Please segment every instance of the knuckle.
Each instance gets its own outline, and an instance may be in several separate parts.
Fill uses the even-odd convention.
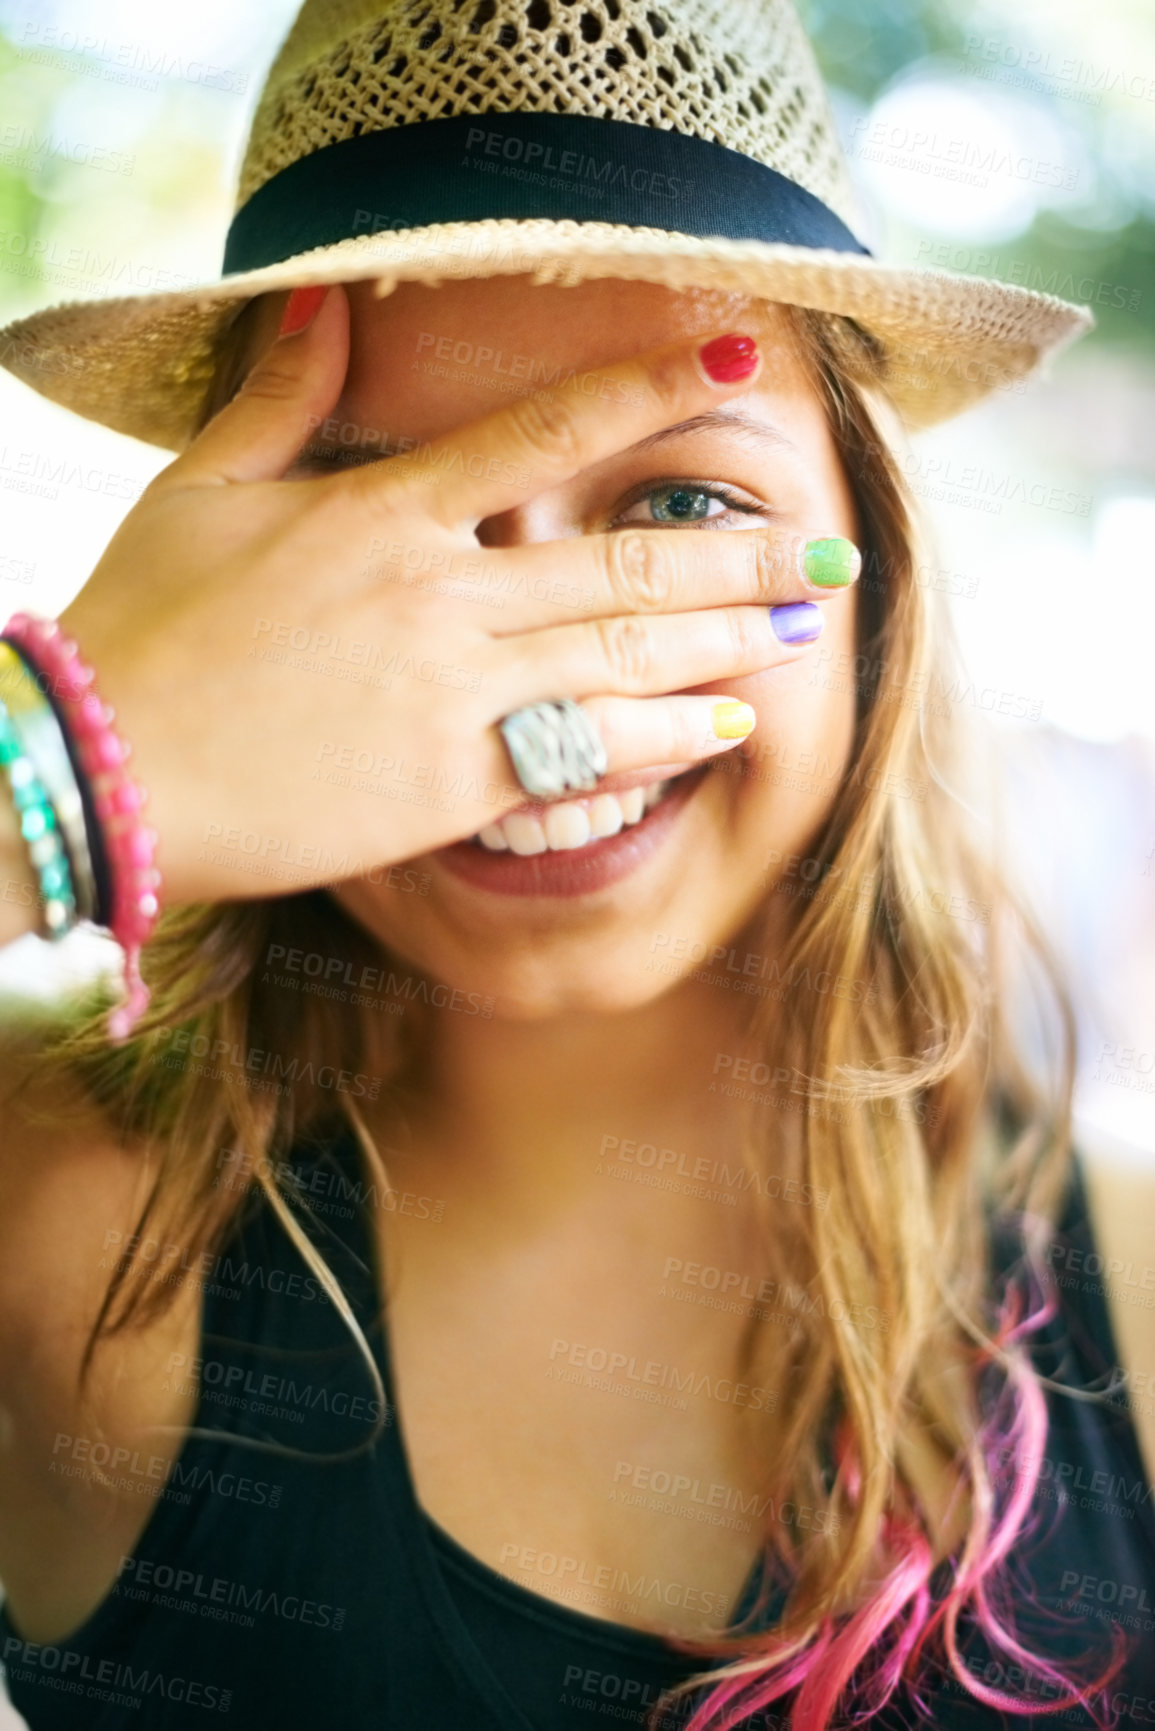
[[[765,661],[768,624],[764,611],[752,608],[736,608],[725,611],[725,619],[730,641],[730,648],[736,663],[744,667],[752,666]]]
[[[508,410],[514,431],[531,452],[549,462],[564,463],[576,460],[580,450],[579,426],[574,407],[560,397],[542,395],[518,399]]]
[[[700,756],[704,748],[703,726],[700,719],[684,705],[674,702],[668,709],[668,749],[670,761],[680,761],[684,759],[695,759]]]
[[[618,700],[591,697],[582,699],[582,707],[602,740],[611,768],[615,766],[624,751],[631,744],[633,732],[630,721],[629,709]]]
[[[659,537],[647,531],[627,530],[610,536],[606,545],[606,573],[611,591],[616,601],[628,608],[654,610],[663,608],[668,603],[672,586],[670,548],[658,545]]]
[[[769,532],[756,532],[748,537],[753,544],[749,553],[751,572],[758,600],[769,601],[778,593],[788,569],[781,547],[776,536]]]
[[[263,363],[255,367],[247,374],[237,391],[234,399],[265,399],[277,402],[284,402],[300,394],[301,388],[300,373],[267,358]]]
[[[595,627],[612,684],[615,688],[629,692],[644,689],[652,671],[653,655],[650,636],[643,619],[627,615],[597,621]]]
[[[660,349],[647,357],[641,382],[642,389],[656,411],[675,410],[684,395],[689,375],[685,350],[679,345]]]

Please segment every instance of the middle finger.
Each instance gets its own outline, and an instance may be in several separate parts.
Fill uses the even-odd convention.
[[[839,535],[810,539],[775,528],[711,533],[648,529],[620,530],[502,550],[510,566],[496,576],[510,599],[491,627],[493,635],[503,637],[572,621],[575,613],[590,618],[691,611],[702,608],[757,603],[768,605],[830,595],[858,579],[862,558],[853,543]]]

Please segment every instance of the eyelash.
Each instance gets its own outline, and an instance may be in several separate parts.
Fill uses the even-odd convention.
[[[675,479],[649,484],[623,507],[623,511],[632,509],[634,505],[663,492],[670,493],[680,490],[702,494],[725,504],[729,510],[745,516],[759,516],[767,518],[774,514],[767,507],[746,502],[724,484],[706,484],[691,480]],[[330,472],[350,465],[347,459],[317,452],[299,466],[303,471]],[[699,528],[703,527],[716,528],[722,520],[722,514],[717,517],[699,519],[689,524],[652,522],[649,526],[668,528],[688,527]],[[611,528],[624,525],[624,517],[620,513],[611,524]]]
[[[769,516],[768,508],[747,502],[722,484],[707,484],[696,481],[677,479],[649,484],[622,508],[622,513],[657,495],[681,490],[720,500],[731,510],[747,516]],[[695,528],[708,527],[713,528],[722,522],[724,514],[713,517],[702,518],[685,525],[669,522],[652,521],[648,526],[666,528],[691,527]],[[625,520],[620,512],[610,527],[620,526]],[[628,526],[636,526],[638,520],[632,519]]]

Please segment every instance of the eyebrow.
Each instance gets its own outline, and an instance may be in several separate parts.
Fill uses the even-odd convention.
[[[644,436],[618,454],[643,452],[671,439],[700,432],[742,432],[769,448],[797,451],[797,446],[778,428],[740,406],[732,408],[721,406]],[[341,447],[317,438],[310,439],[297,455],[295,462],[299,464],[316,457],[339,455],[350,464],[364,463],[401,454],[403,446],[412,451],[428,441],[381,436],[375,445],[371,440],[355,448]]]
[[[672,438],[700,431],[721,431],[741,430],[769,448],[797,450],[796,445],[780,429],[739,406],[732,409],[723,407],[711,410],[645,436],[626,449],[632,452],[644,451]]]

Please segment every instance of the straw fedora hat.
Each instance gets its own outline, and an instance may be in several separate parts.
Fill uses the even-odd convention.
[[[868,335],[898,409],[911,429],[935,423],[1023,377],[1094,323],[1089,310],[1011,284],[885,265],[860,243],[861,221],[819,70],[791,0],[305,0],[270,72],[252,122],[220,279],[189,290],[57,305],[0,330],[0,363],[43,395],[105,425],[173,450],[188,442],[227,328],[251,296],[305,284],[375,278],[385,294],[397,284],[526,272],[536,284],[615,278],[742,293],[843,316]]]

